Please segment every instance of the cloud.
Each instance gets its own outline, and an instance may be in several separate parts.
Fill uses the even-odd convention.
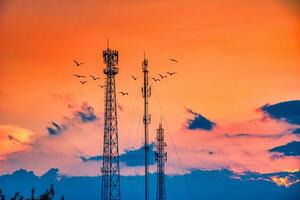
[[[289,156],[279,157],[281,153],[275,152],[269,153],[269,149],[273,148],[297,139],[298,136],[290,133],[297,127],[281,121],[273,120],[262,121],[258,118],[238,121],[225,123],[223,121],[208,134],[203,134],[203,129],[192,130],[195,134],[190,134],[191,130],[187,129],[182,129],[182,122],[185,117],[185,110],[181,109],[182,116],[175,116],[178,123],[172,123],[168,125],[174,130],[165,129],[166,137],[166,142],[168,145],[168,160],[166,168],[166,172],[173,175],[177,174],[188,173],[190,169],[219,169],[228,168],[236,172],[241,173],[247,171],[254,171],[262,173],[271,172],[277,172],[286,169],[296,169],[299,165],[299,158],[294,156]],[[55,163],[55,167],[59,168],[63,174],[80,176],[87,175],[96,175],[100,173],[99,168],[101,165],[101,157],[91,158],[95,155],[101,155],[103,144],[101,138],[100,121],[83,123],[81,119],[76,113],[85,109],[81,109],[81,104],[71,104],[76,106],[67,109],[68,117],[58,120],[50,121],[49,127],[58,130],[64,125],[68,125],[66,130],[57,137],[50,137],[44,134],[38,135],[38,137],[28,151],[15,153],[13,152],[5,156],[6,160],[0,161],[0,173],[9,172],[21,168],[33,170],[37,173],[41,174]],[[143,170],[144,155],[143,148],[140,148],[142,133],[137,130],[139,135],[130,135],[136,139],[129,143],[126,134],[120,134],[120,157],[122,169],[121,175],[131,175],[142,174]],[[126,123],[122,123],[131,113],[124,111],[120,117],[120,133],[124,132],[124,127],[128,128]],[[36,133],[44,133],[45,127],[42,123],[40,128],[32,127]],[[156,126],[152,126],[150,138],[154,140]],[[56,119],[54,112],[52,116],[44,119],[45,124],[51,118]],[[184,163],[183,169],[179,171],[178,162]],[[151,164],[150,171],[155,172],[156,166]],[[190,118],[195,117],[196,113],[191,110]],[[12,134],[18,139],[22,141],[18,134]],[[15,148],[11,142],[8,141],[11,149]],[[130,145],[136,148],[125,150]],[[276,153],[278,158],[269,158]],[[173,128],[174,125],[178,125],[178,129]],[[84,155],[79,160],[78,155]],[[153,151],[149,155],[154,156]],[[97,161],[86,161],[94,159]],[[173,140],[169,135],[172,134]],[[284,136],[280,137],[281,134],[285,134]]]
[[[119,156],[120,162],[125,164],[129,167],[143,166],[144,164],[144,147],[142,146],[141,148],[135,149],[125,150],[125,152]],[[80,156],[80,158],[83,162],[96,161],[101,161],[103,160],[103,156],[99,156],[94,156],[88,157],[84,156]],[[153,143],[149,145],[150,152],[149,150],[149,164],[152,165],[155,163],[154,154],[154,147],[155,145]]]
[[[264,199],[280,200],[287,199],[298,199],[300,182],[299,184],[300,173],[273,173],[271,174],[247,173],[240,175],[226,169],[220,170],[195,170],[188,174],[182,175],[166,176],[167,194],[168,199],[177,200],[188,199],[192,200],[201,199],[220,200],[218,199],[231,200],[241,199],[241,194],[243,200]],[[51,183],[55,185],[56,196],[64,195],[66,199],[79,200],[83,199],[96,200],[100,195],[99,183],[101,185],[101,176],[67,176],[61,175],[57,169],[52,169],[40,176],[36,175],[31,171],[21,169],[11,174],[0,176],[0,187],[7,197],[13,196],[16,190],[22,194],[28,195],[30,190],[35,187],[38,194],[46,190]],[[126,200],[137,199],[142,199],[144,194],[144,180],[143,176],[136,175],[132,176],[121,176],[121,189],[122,199]],[[156,173],[150,173],[149,179],[150,188],[156,189]]]
[[[293,141],[291,142],[290,142],[285,145],[280,146],[276,147],[273,148],[268,151],[270,152],[276,152],[281,153],[285,156],[300,156],[300,141]]]
[[[0,125],[0,160],[6,158],[8,154],[12,154],[12,153],[24,151],[30,148],[31,147],[31,143],[35,134],[30,130],[25,128],[23,128],[13,125]],[[1,173],[1,168],[0,171]]]
[[[82,156],[78,157],[84,162],[95,161],[102,161],[103,160],[103,156],[97,155],[99,156],[89,156],[91,157],[87,156]]]
[[[68,128],[64,125],[61,126],[54,122],[51,123],[52,126],[48,126],[47,129],[48,133],[51,135],[58,135],[60,134]]]
[[[96,120],[97,118],[94,112],[94,108],[86,103],[83,103],[81,107],[81,110],[76,112],[75,115],[82,123],[92,122]]]
[[[295,128],[297,129],[294,129],[292,133],[295,134],[300,134],[300,128]]]
[[[284,177],[272,176],[271,178],[274,183],[276,183],[277,186],[283,186],[287,188],[294,184],[299,182],[300,180],[300,179],[292,180],[294,179],[292,179],[288,176]]]
[[[249,134],[245,133],[237,134],[230,134],[224,133],[225,137],[230,138],[263,138],[261,139],[266,138],[273,138],[275,139],[280,138],[284,136],[284,134]]]
[[[267,104],[261,107],[260,110],[268,116],[274,119],[279,120],[283,120],[287,122],[288,123],[296,125],[300,125],[300,101],[298,100],[293,100],[291,101],[281,102],[273,105]]]
[[[187,128],[191,130],[201,129],[203,130],[210,131],[214,128],[216,124],[208,119],[206,118],[202,115],[193,111],[190,109],[186,109],[188,113],[194,115],[194,118],[187,121]]]
[[[48,134],[53,135],[59,135],[65,131],[71,126],[72,126],[77,123],[81,123],[82,124],[92,122],[97,120],[98,118],[95,113],[94,108],[87,103],[82,103],[82,104],[79,110],[74,111],[71,116],[72,117],[64,117],[64,118],[63,122],[59,124],[55,122],[51,122],[51,125],[47,127]],[[73,108],[75,106],[69,106],[69,108]]]

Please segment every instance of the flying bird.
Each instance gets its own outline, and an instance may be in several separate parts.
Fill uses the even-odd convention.
[[[136,77],[132,75],[130,76],[134,79],[132,80],[137,80],[139,78],[137,77]]]
[[[99,87],[104,88],[104,85],[98,85]]]
[[[159,79],[157,79],[153,77],[151,78],[156,82],[161,80]]]
[[[74,74],[72,75],[78,78],[85,78],[87,77],[82,75],[76,74]]]
[[[78,67],[83,64],[83,62],[79,62],[75,60],[73,60],[73,61],[77,67]]]
[[[9,133],[8,138],[13,144],[14,144],[18,143],[19,144],[22,142],[14,136],[10,134]]]
[[[124,96],[125,95],[130,95],[126,92],[119,91],[121,92],[118,92]]]
[[[178,72],[165,72],[171,76],[177,73]]]
[[[171,58],[168,59],[173,62],[178,63],[178,60]]]
[[[53,122],[51,123],[55,128],[60,130],[61,128],[57,123]]]
[[[84,84],[88,82],[89,81],[80,81],[80,83],[84,85]]]
[[[99,77],[96,77],[92,75],[89,76],[94,80],[94,81],[100,79]]]
[[[161,77],[161,79],[167,78],[168,77],[161,74],[157,74]]]

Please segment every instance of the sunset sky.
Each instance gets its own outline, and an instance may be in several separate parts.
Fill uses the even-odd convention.
[[[31,0],[0,0],[0,174],[10,173],[21,168],[31,170],[39,175],[54,167],[59,169],[63,175],[100,175],[101,162],[85,160],[102,154],[103,132],[104,90],[100,87],[104,82],[102,51],[107,48],[107,41],[109,37],[109,47],[119,51],[119,73],[116,77],[118,91],[127,91],[129,96],[117,95],[120,154],[125,156],[131,151],[138,151],[143,142],[142,117],[142,72],[141,63],[145,53],[149,61],[150,77],[159,78],[158,73],[164,74],[168,71],[174,71],[179,73],[157,82],[151,81],[153,91],[150,100],[150,111],[152,118],[150,129],[151,142],[155,141],[155,132],[161,117],[165,129],[168,155],[167,174],[184,174],[193,169],[213,170],[218,169],[229,169],[239,175],[247,171],[261,173],[290,172],[298,172],[300,168],[300,152],[284,152],[279,146],[290,147],[292,143],[300,148],[300,135],[295,130],[300,127],[300,103],[294,100],[300,99],[300,5],[297,0],[223,0],[219,1],[179,0],[175,1],[167,0],[159,1],[141,0],[118,1],[104,0],[66,1],[52,0],[35,1]],[[127,175],[143,174],[143,165],[131,165],[125,161],[121,163],[121,173]],[[84,85],[72,74],[81,74],[87,76],[88,82]],[[273,177],[272,181],[280,185],[289,181]],[[77,68],[73,63],[74,59],[85,63]],[[88,75],[100,76],[100,80],[93,81]],[[175,58],[179,63],[171,62],[169,58]],[[151,167],[152,173],[156,169],[154,163]],[[135,82],[130,75],[139,77]]]

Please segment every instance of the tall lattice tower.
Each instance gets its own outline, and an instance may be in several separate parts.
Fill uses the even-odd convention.
[[[117,115],[116,102],[116,93],[115,76],[118,72],[119,69],[117,68],[118,62],[118,51],[107,48],[103,53],[103,58],[106,65],[104,69],[104,74],[106,75],[105,90],[105,103],[104,126],[104,133],[103,156],[102,181],[101,200],[120,200],[120,177],[119,160],[118,137]]]
[[[151,95],[151,86],[149,86],[149,81],[148,72],[149,74],[148,67],[148,61],[145,57],[142,63],[142,68],[144,75],[144,84],[142,88],[142,95],[144,99],[144,115],[143,119],[144,127],[144,136],[145,142],[144,140],[145,160],[145,200],[149,200],[149,125],[151,121],[151,116],[149,113],[149,108],[148,110],[149,102],[149,98]]]
[[[165,163],[167,160],[167,153],[165,148],[166,146],[166,144],[164,140],[164,130],[162,127],[162,123],[160,123],[157,132],[156,140],[157,140],[156,146],[156,150],[155,157],[157,164],[157,190],[156,199],[159,200],[166,200],[166,196],[165,177]]]

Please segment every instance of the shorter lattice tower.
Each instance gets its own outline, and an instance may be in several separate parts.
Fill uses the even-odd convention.
[[[166,200],[166,195],[165,176],[165,164],[167,160],[166,144],[164,140],[164,130],[162,127],[162,123],[160,123],[157,132],[156,141],[157,139],[156,146],[155,158],[157,165],[157,190],[156,199],[159,200]]]

